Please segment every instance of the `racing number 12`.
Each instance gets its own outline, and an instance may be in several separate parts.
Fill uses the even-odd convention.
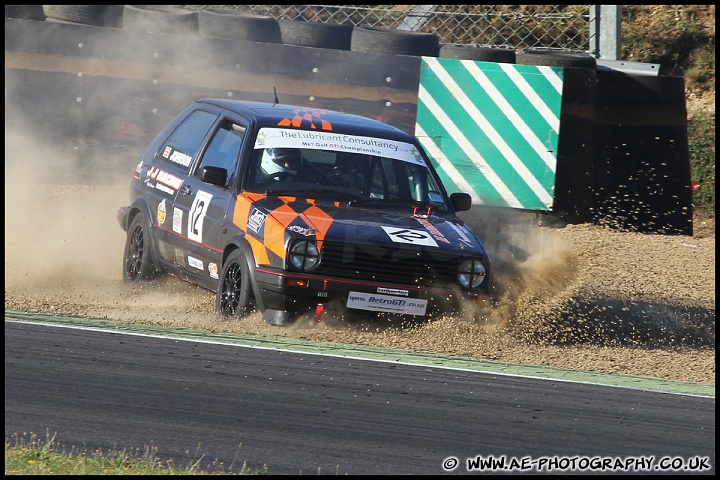
[[[203,221],[212,197],[208,192],[198,191],[193,202],[189,215],[188,222],[188,238],[199,243],[202,243],[202,239]]]

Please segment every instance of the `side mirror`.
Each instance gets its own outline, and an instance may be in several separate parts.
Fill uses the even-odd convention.
[[[472,203],[472,198],[469,194],[465,193],[457,193],[453,193],[449,196],[454,209],[458,212],[470,210]]]
[[[213,166],[207,166],[205,167],[201,167],[199,173],[199,177],[201,181],[215,185],[221,186],[225,186],[227,179],[228,171],[224,168]]]

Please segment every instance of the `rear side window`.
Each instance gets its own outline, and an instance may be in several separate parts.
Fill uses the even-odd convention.
[[[217,118],[217,114],[201,111],[195,111],[182,122],[161,148],[159,156],[169,162],[182,169],[186,172],[188,171],[193,158],[199,149],[202,142]]]

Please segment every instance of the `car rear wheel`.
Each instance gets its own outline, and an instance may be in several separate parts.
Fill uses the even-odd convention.
[[[216,313],[222,317],[245,317],[252,309],[252,299],[249,269],[245,257],[239,249],[231,253],[222,269],[222,273],[216,296]]]
[[[128,230],[123,259],[123,279],[126,284],[135,284],[141,281],[148,279],[153,276],[154,268],[150,247],[149,229],[146,228],[143,215],[139,213],[133,219]]]

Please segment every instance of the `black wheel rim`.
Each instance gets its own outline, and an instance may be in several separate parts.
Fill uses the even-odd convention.
[[[229,265],[223,279],[221,299],[221,312],[226,315],[235,315],[239,304],[239,300],[241,293],[242,283],[241,266],[236,262]]]
[[[144,255],[144,233],[141,226],[137,226],[132,232],[128,242],[128,249],[125,267],[125,271],[128,279],[135,281],[140,275],[142,263]]]

